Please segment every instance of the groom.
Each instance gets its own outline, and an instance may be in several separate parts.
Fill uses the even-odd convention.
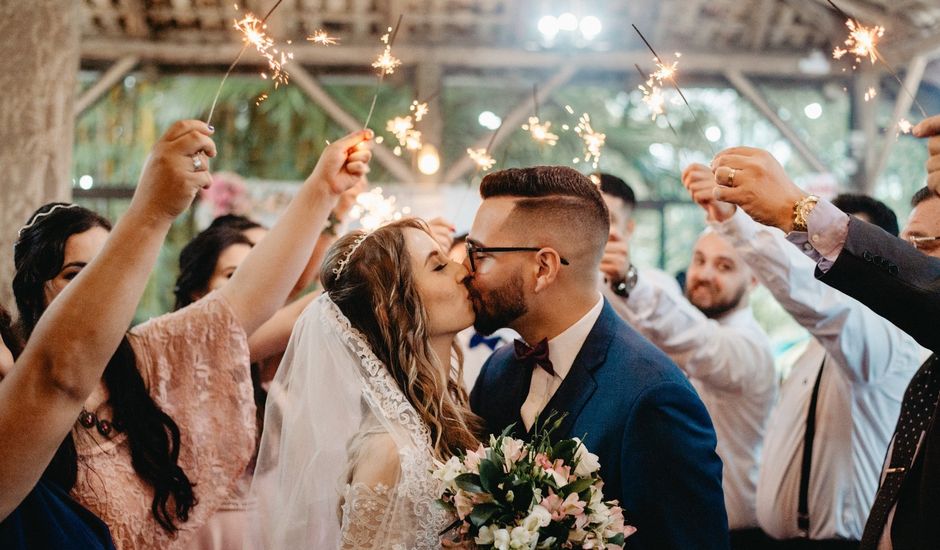
[[[568,413],[555,437],[583,437],[587,448],[601,459],[605,498],[619,500],[628,521],[639,529],[628,541],[628,548],[715,549],[728,547],[728,530],[721,485],[721,462],[715,452],[716,436],[706,409],[681,371],[662,353],[622,321],[598,292],[599,265],[609,233],[609,216],[598,188],[586,177],[571,168],[542,166],[496,172],[484,178],[480,190],[483,200],[468,237],[468,286],[476,314],[475,328],[485,335],[505,326],[514,329],[525,340],[499,348],[485,364],[471,394],[471,406],[485,421],[488,433],[498,433],[513,423],[519,436],[526,436],[539,414]]]

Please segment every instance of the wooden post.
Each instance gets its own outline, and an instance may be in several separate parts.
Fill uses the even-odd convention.
[[[3,168],[3,176],[0,180],[0,256],[0,303],[8,307],[12,306],[11,284],[13,265],[13,246],[19,229],[34,210],[46,202],[71,199],[71,165],[74,129],[74,110],[76,81],[79,64],[79,25],[81,20],[78,1],[72,0],[33,0],[29,2],[0,2],[0,49],[5,52],[0,58],[0,89],[4,89],[4,98],[0,105],[0,164]]]

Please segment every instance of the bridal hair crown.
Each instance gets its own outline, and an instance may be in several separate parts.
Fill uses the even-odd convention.
[[[77,208],[80,206],[76,204],[55,204],[46,211],[35,215],[32,220],[31,220],[18,231],[18,237],[22,237],[23,233],[35,225],[46,217],[61,209],[66,209]]]
[[[343,271],[349,263],[352,255],[369,235],[368,233],[363,233],[355,239],[338,263],[337,267],[333,268],[332,271],[338,280]]]

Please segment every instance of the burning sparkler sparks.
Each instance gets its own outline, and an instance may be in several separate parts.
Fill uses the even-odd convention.
[[[313,35],[307,37],[306,39],[316,44],[327,46],[336,45],[340,39],[330,36],[325,30],[319,29],[315,31]]]
[[[678,60],[668,64],[658,55],[649,42],[636,25],[632,25],[635,31],[653,55],[657,70],[649,76],[649,81],[655,81],[656,85],[661,86],[664,80],[668,80],[672,85],[687,108],[701,135],[713,154],[717,153],[705,134],[704,130],[689,102],[685,96],[676,79]],[[644,100],[649,104],[659,106],[660,99],[651,97],[649,100]],[[681,57],[681,53],[675,52],[675,58]],[[654,83],[648,82],[648,86]],[[651,96],[654,91],[650,91]]]
[[[639,90],[643,93],[642,101],[648,106],[651,112],[651,118],[654,122],[658,116],[665,114],[665,97],[660,86],[656,85],[653,79],[649,79],[645,83],[638,86]]]
[[[846,19],[846,25],[850,32],[844,43],[845,47],[836,47],[833,51],[833,59],[840,59],[850,53],[855,56],[853,70],[860,63],[863,58],[868,58],[873,65],[878,60],[884,65],[899,84],[900,88],[910,97],[925,119],[928,115],[926,111],[916,98],[915,94],[909,91],[894,69],[884,58],[880,53],[877,46],[885,31],[884,27],[879,26],[867,27],[849,16],[835,4],[832,0],[828,0],[829,4]],[[866,101],[875,96],[868,93],[865,99]]]
[[[266,32],[266,21],[284,0],[278,0],[268,11],[264,17],[260,19],[248,12],[243,18],[234,20],[234,28],[243,34],[243,46],[223,77],[218,88],[210,108],[206,123],[210,124],[221,91],[228,77],[249,46],[253,46],[268,62],[269,67],[273,73],[271,78],[275,83],[275,89],[280,84],[286,84],[289,76],[282,68],[293,57],[293,53],[280,51],[274,47],[274,41]],[[262,77],[267,78],[266,74],[262,72]],[[238,11],[238,4],[233,7]]]
[[[872,87],[869,87],[869,88],[864,95],[864,99],[866,102],[872,99],[877,96],[877,92],[876,88]]]
[[[522,129],[529,131],[533,139],[537,142],[552,146],[556,145],[559,138],[557,134],[552,133],[550,130],[552,123],[549,121],[541,122],[537,116],[528,117],[528,123],[522,125]]]
[[[878,58],[877,48],[877,43],[884,34],[885,30],[882,26],[867,27],[850,18],[845,22],[850,32],[844,43],[847,48],[836,47],[833,52],[834,59],[840,59],[848,53],[852,53],[856,58],[856,63],[860,62],[862,58],[868,57],[873,65]]]
[[[401,65],[401,61],[391,54],[391,48],[393,44],[404,15],[400,15],[395,27],[388,27],[387,31],[380,39],[385,46],[383,50],[372,64],[377,71],[378,77],[375,90],[369,111],[364,124],[364,129],[368,128],[369,123],[373,115],[377,99],[385,76],[394,73],[395,69]]]
[[[397,25],[393,32],[393,27],[388,27],[387,32],[381,37],[381,41],[385,44],[385,48],[372,64],[372,67],[378,70],[381,76],[394,74],[395,69],[401,65],[401,61],[391,54],[391,47],[394,34],[397,30]]]
[[[398,220],[412,212],[408,206],[398,209],[396,202],[396,196],[385,197],[381,187],[377,187],[357,195],[356,203],[349,212],[350,217],[358,220],[362,228],[368,231],[372,231],[385,224]]]
[[[538,85],[534,84],[532,90],[532,94],[534,109],[534,116],[529,117],[527,123],[522,125],[521,128],[529,132],[533,140],[538,143],[550,146],[556,146],[559,136],[551,131],[552,122],[548,121],[541,121],[539,113],[539,102]]]
[[[674,61],[670,64],[663,63],[657,57],[656,62],[657,70],[652,74],[650,76],[661,84],[663,80],[672,80],[674,77],[678,69],[678,60],[681,56],[681,52],[675,52],[676,61]]]
[[[420,150],[422,146],[422,133],[414,128],[411,115],[405,117],[396,117],[388,121],[386,127],[386,131],[393,134],[400,143],[393,152],[400,157],[402,147],[412,151]]]
[[[908,120],[904,118],[899,118],[897,125],[897,135],[904,134],[909,134],[912,132],[913,124]]]
[[[595,131],[592,126],[589,114],[582,114],[574,131],[583,140],[584,152],[583,161],[592,163],[592,168],[597,170],[602,150],[606,140],[606,135]]]
[[[421,102],[418,100],[414,100],[410,107],[410,111],[414,113],[414,117],[416,122],[421,121],[425,115],[427,115],[429,112],[428,102]]]
[[[490,170],[496,163],[495,159],[488,153],[487,149],[481,148],[473,149],[475,148],[468,148],[467,153],[469,157],[477,166],[479,170],[484,171]]]

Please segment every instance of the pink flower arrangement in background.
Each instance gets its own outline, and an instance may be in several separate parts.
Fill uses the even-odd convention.
[[[229,214],[238,214],[243,215],[248,213],[251,207],[251,201],[246,184],[241,176],[231,172],[218,172],[212,174],[212,185],[200,191],[200,201],[211,205],[213,217]]]

